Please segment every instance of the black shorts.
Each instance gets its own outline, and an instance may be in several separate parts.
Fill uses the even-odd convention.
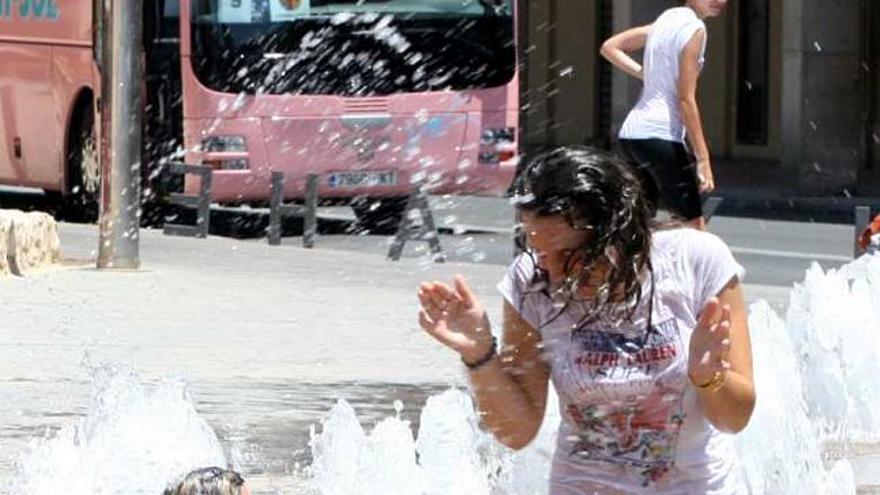
[[[680,220],[689,221],[702,216],[702,200],[700,195],[696,167],[682,143],[657,139],[619,139],[622,153],[635,169],[653,209],[664,208]]]

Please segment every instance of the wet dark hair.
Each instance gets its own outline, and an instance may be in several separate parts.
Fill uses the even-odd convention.
[[[190,471],[180,482],[164,491],[162,495],[240,495],[244,480],[239,473],[230,469],[225,469],[217,467],[207,467]]]
[[[591,234],[576,259],[569,260],[566,272],[577,261],[583,261],[583,271],[574,277],[569,288],[569,301],[573,298],[583,276],[601,264],[607,265],[605,279],[598,291],[594,307],[584,319],[589,320],[602,316],[631,320],[642,297],[642,273],[646,268],[650,273],[651,231],[650,209],[639,180],[626,162],[614,154],[587,146],[564,146],[540,153],[530,160],[515,181],[512,202],[518,210],[542,216],[561,215],[572,228],[588,230]],[[525,235],[521,232],[517,239],[521,247],[525,248]]]

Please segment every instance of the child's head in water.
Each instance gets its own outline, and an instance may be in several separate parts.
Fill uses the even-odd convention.
[[[164,495],[251,495],[249,490],[240,474],[232,470],[215,467],[208,467],[195,470],[186,475],[178,484],[165,490]]]
[[[591,299],[600,303],[599,313],[614,313],[622,309],[625,315],[641,297],[643,275],[650,266],[651,237],[649,207],[638,180],[626,163],[613,154],[586,146],[565,146],[543,153],[533,158],[519,176],[515,184],[513,202],[521,214],[523,225],[522,248],[527,243],[542,276],[555,291],[565,291],[569,297]]]

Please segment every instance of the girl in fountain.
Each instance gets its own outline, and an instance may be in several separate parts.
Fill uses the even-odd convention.
[[[708,146],[704,137],[699,108],[696,101],[697,81],[703,64],[707,35],[703,18],[719,16],[728,0],[687,0],[684,6],[668,9],[651,24],[630,29],[613,36],[602,45],[601,54],[615,66],[630,75],[645,81],[639,101],[625,119],[618,136],[622,151],[636,167],[653,205],[665,207],[677,218],[696,228],[705,229],[700,194],[710,193],[715,187]],[[628,53],[644,49],[644,65],[640,65]],[[685,135],[697,162],[695,167],[685,146]]]
[[[224,469],[217,467],[208,467],[195,470],[187,474],[176,486],[168,488],[163,495],[250,495],[250,491],[240,474],[230,469]]]
[[[514,185],[514,202],[522,218],[522,253],[514,260],[499,287],[503,300],[503,345],[498,349],[485,308],[460,275],[449,285],[438,281],[421,284],[419,323],[433,337],[458,353],[466,366],[483,422],[501,442],[516,450],[530,444],[542,423],[550,379],[559,395],[562,419],[550,477],[551,495],[622,494],[744,494],[731,434],[747,425],[755,402],[748,328],[740,280],[744,271],[718,237],[689,227],[651,231],[649,212],[639,181],[625,162],[610,154],[585,147],[563,147],[538,156],[529,163]]]

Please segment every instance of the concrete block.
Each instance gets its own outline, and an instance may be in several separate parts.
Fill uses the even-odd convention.
[[[29,271],[45,267],[57,263],[60,259],[60,242],[56,223],[53,217],[45,213],[39,212],[31,212],[27,213],[17,210],[0,210],[0,275],[22,275]]]

